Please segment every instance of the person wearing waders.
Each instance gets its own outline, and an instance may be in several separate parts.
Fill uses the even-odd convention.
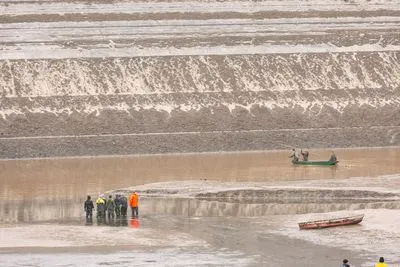
[[[121,198],[121,215],[124,217],[128,216],[127,215],[127,210],[128,204],[127,197],[124,195],[122,195]]]
[[[120,218],[121,214],[121,210],[122,202],[121,196],[118,194],[116,194],[115,198],[114,202],[115,200],[115,210],[116,218]]]
[[[92,214],[94,209],[94,205],[92,199],[91,201],[91,196],[87,196],[87,199],[84,204],[84,209],[86,213],[86,222],[88,223],[92,222]]]
[[[138,217],[138,206],[139,198],[137,193],[135,192],[133,192],[130,197],[129,203],[131,208],[132,213],[132,217]]]
[[[97,219],[98,223],[104,223],[105,221],[105,206],[106,204],[103,198],[103,197],[100,196],[96,201],[97,215]]]
[[[107,198],[106,207],[107,213],[109,222],[111,222],[111,217],[114,221],[115,205],[115,203],[111,195],[110,194],[108,200]]]

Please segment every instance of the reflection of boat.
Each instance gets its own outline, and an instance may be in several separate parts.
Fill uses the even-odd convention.
[[[317,229],[331,227],[348,225],[357,224],[361,222],[363,220],[364,214],[360,215],[358,215],[349,217],[333,218],[335,219],[320,220],[307,222],[299,223],[299,228],[302,229]]]
[[[304,165],[314,165],[327,166],[331,166],[335,165],[340,161],[303,161],[297,160],[299,161],[292,161],[293,164]]]

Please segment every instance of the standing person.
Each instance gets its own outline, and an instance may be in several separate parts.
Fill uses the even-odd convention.
[[[109,198],[107,199],[106,206],[107,213],[109,222],[111,222],[111,218],[114,219],[115,207],[115,203],[112,197],[112,195],[109,195]]]
[[[119,218],[121,215],[121,209],[122,203],[121,196],[118,194],[116,194],[115,198],[114,202],[115,200],[115,210],[116,218]]]
[[[298,162],[299,158],[298,157],[295,149],[293,147],[292,152],[292,153],[290,157],[288,158],[293,158],[292,161],[293,163]]]
[[[380,256],[379,261],[375,266],[376,267],[387,267],[389,266],[385,263],[384,258],[385,257],[381,257]]]
[[[127,210],[128,204],[127,197],[124,195],[122,195],[121,198],[121,215],[124,217],[128,216],[127,215]]]
[[[350,267],[349,263],[348,265],[348,260],[347,259],[343,259],[343,265],[342,263],[341,267]]]
[[[106,204],[103,197],[101,196],[96,200],[97,216],[98,223],[100,223],[104,222],[105,218],[105,206]]]
[[[94,209],[94,205],[90,195],[89,196],[88,194],[87,199],[84,204],[84,209],[86,213],[86,222],[92,222],[92,213]]]
[[[129,203],[132,211],[132,217],[138,217],[138,206],[139,198],[137,193],[135,192],[133,192],[130,197]]]

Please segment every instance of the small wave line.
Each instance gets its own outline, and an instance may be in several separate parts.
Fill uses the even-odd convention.
[[[136,136],[151,136],[174,135],[190,135],[213,134],[223,134],[230,133],[234,134],[239,133],[254,133],[281,132],[304,131],[312,131],[335,130],[362,129],[364,128],[373,129],[396,128],[400,128],[400,126],[372,126],[364,127],[361,126],[357,127],[341,127],[319,128],[295,128],[273,129],[268,130],[264,129],[244,130],[240,130],[204,131],[196,131],[174,132],[159,132],[137,133],[132,133],[98,134],[70,135],[58,135],[36,136],[26,136],[4,137],[0,137],[0,140],[18,140],[41,139],[51,139],[74,138],[85,138],[108,137],[113,137]]]

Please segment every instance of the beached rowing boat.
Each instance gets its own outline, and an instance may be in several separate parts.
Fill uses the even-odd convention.
[[[361,222],[363,220],[364,214],[360,215],[358,215],[349,217],[333,218],[334,219],[321,220],[305,222],[299,223],[299,228],[302,229],[317,229],[331,227],[348,225],[357,224]]]

